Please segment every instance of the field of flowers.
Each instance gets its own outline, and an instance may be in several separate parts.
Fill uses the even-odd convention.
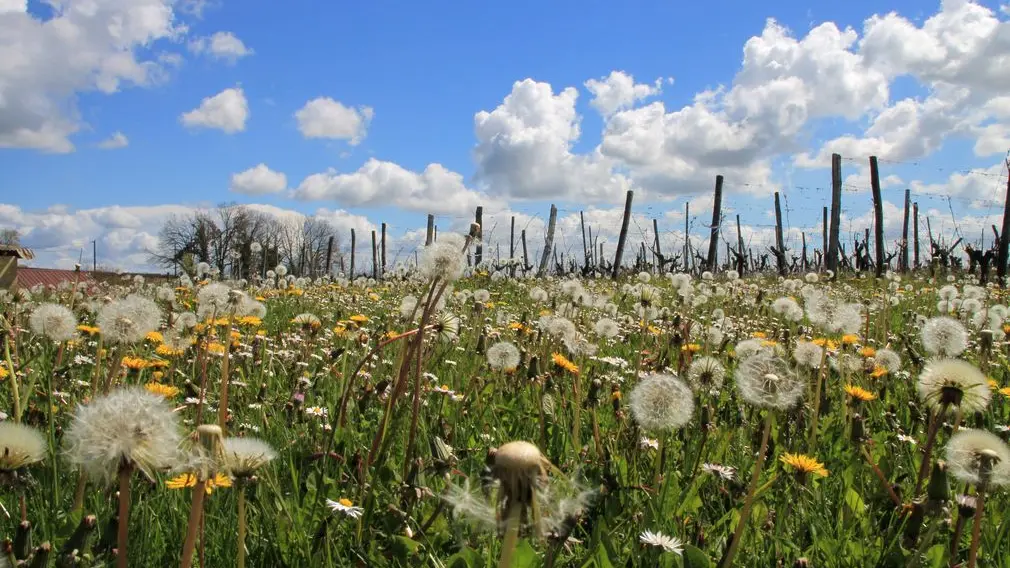
[[[294,278],[279,266],[259,282],[220,281],[209,267],[165,285],[130,279],[118,284],[0,293],[2,340],[0,371],[0,523],[4,537],[0,566],[192,566],[679,567],[819,567],[1010,566],[1008,398],[1005,296],[1000,288],[975,286],[961,276],[919,274],[881,279],[813,274],[791,277],[631,273],[619,281],[600,278],[509,278],[510,268],[466,268],[470,237],[443,235],[420,254],[420,268],[395,270],[381,281]]]

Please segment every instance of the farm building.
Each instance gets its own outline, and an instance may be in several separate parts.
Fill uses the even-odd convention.
[[[91,274],[77,270],[67,270],[19,266],[19,260],[31,260],[35,257],[31,249],[8,245],[0,245],[0,290],[9,290],[15,287],[29,289],[40,285],[46,287],[55,287],[65,282],[72,284],[76,282],[94,282]]]

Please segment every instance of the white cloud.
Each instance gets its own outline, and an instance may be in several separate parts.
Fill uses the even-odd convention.
[[[421,174],[408,170],[392,162],[383,161],[371,158],[354,173],[339,173],[332,169],[306,177],[293,192],[293,196],[302,200],[335,200],[346,206],[394,206],[407,210],[441,214],[471,211],[478,205],[492,205],[495,201],[466,187],[461,175],[451,171],[438,163],[429,164]]]
[[[610,75],[599,80],[591,79],[585,82],[585,87],[594,95],[590,104],[604,116],[608,116],[619,110],[629,108],[639,101],[661,93],[662,78],[656,80],[653,85],[645,84],[636,84],[632,75],[615,70]]]
[[[98,147],[102,149],[117,149],[126,147],[129,143],[127,136],[121,132],[116,131],[108,138],[98,143]]]
[[[218,94],[203,99],[197,108],[181,115],[180,119],[185,126],[193,128],[198,127],[218,129],[230,134],[244,130],[249,113],[248,102],[241,87],[227,88]]]
[[[271,170],[265,163],[260,164],[231,176],[230,188],[232,192],[248,195],[262,195],[283,192],[287,186],[287,180],[284,173]]]
[[[224,60],[234,64],[238,59],[254,54],[253,50],[249,48],[236,36],[231,32],[217,32],[209,37],[201,37],[190,41],[189,48],[192,52],[199,54],[206,53],[215,58]]]
[[[360,143],[366,135],[369,124],[374,114],[373,108],[366,106],[362,106],[357,108],[349,107],[329,97],[319,97],[309,101],[294,114],[298,123],[298,127],[303,136],[307,138],[324,138],[346,140],[352,146]]]
[[[566,198],[593,201],[618,199],[632,185],[629,179],[613,170],[614,162],[598,152],[581,155],[572,153],[571,148],[580,136],[580,119],[574,107],[579,93],[571,86],[555,95],[550,84],[526,79],[514,83],[511,92],[497,108],[490,112],[480,111],[473,117],[478,142],[475,152],[478,182],[492,195],[522,199]]]
[[[70,137],[82,128],[84,120],[77,107],[75,95],[80,92],[114,93],[127,86],[148,86],[164,79],[171,65],[164,48],[170,45],[166,40],[176,39],[185,33],[185,28],[176,19],[172,9],[173,0],[104,0],[100,2],[50,2],[53,15],[44,19],[25,12],[25,1],[3,0],[0,16],[0,60],[0,100],[0,147],[27,148],[60,153],[75,150]]]

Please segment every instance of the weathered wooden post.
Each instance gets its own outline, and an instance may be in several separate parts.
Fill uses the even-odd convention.
[[[822,269],[826,267],[826,257],[828,249],[829,235],[828,207],[824,206],[822,211],[823,215],[822,235],[821,264]]]
[[[524,228],[521,232],[521,237],[523,256],[523,262],[524,274],[530,267],[528,260],[527,244],[526,239],[526,232]]]
[[[775,232],[776,246],[776,259],[778,271],[780,275],[785,276],[787,272],[785,250],[783,234],[782,219],[779,192],[774,192],[774,205],[776,224]]]
[[[656,218],[653,219],[654,241],[654,256],[656,265],[659,272],[664,272],[663,262],[658,227],[658,222]]]
[[[325,275],[329,276],[331,274],[331,270],[332,250],[334,242],[334,236],[330,235],[327,242],[326,254],[325,263]]]
[[[1004,208],[1004,212],[998,250],[997,263],[997,275],[1000,286],[1006,286],[1006,278],[1008,258],[1008,252],[1010,252],[1010,176],[1008,175],[1005,198]],[[1010,158],[1006,162],[1008,174],[1010,174]]]
[[[427,218],[426,237],[425,246],[428,246],[432,244],[434,236],[434,214],[428,214]]]
[[[582,237],[583,253],[583,257],[584,267],[588,264],[589,254],[587,246],[587,239],[585,223],[584,218],[584,212],[580,210],[580,224]]]
[[[515,240],[514,236],[515,228],[515,215],[511,216],[510,235],[509,255],[510,267],[510,277],[514,278],[515,274]]]
[[[350,262],[349,260],[350,268],[349,279],[352,280],[354,279],[355,268],[356,236],[355,229],[351,228],[351,235]]]
[[[483,239],[479,239],[476,241],[475,254],[475,266],[480,265],[483,259],[483,247],[482,243]],[[482,216],[483,210],[483,206],[476,206],[475,219],[476,224],[483,229]]]
[[[807,247],[805,235],[805,231],[801,233],[802,244],[801,255],[802,253],[801,264],[801,268],[805,273],[807,270]]]
[[[710,238],[708,254],[707,258],[708,270],[714,273],[718,268],[718,247],[719,227],[721,220],[721,204],[723,184],[724,179],[722,175],[717,175],[715,187]]]
[[[690,251],[689,222],[689,202],[685,202],[685,210],[684,217],[685,221],[684,226],[684,242],[683,253],[684,271],[688,273],[690,266]]]
[[[914,268],[918,269],[920,266],[919,230],[919,211],[917,202],[913,204],[913,242],[914,246],[913,250],[914,256]]]
[[[832,182],[832,192],[830,218],[829,238],[826,259],[827,270],[831,270],[837,277],[839,254],[839,236],[840,226],[842,181],[841,164],[841,156],[838,154],[832,154],[831,172]]]
[[[885,260],[884,256],[883,225],[883,213],[881,191],[879,180],[878,160],[876,156],[870,156],[870,176],[874,213],[874,230],[876,263],[875,270],[875,275],[878,279],[883,276]]]
[[[379,276],[378,271],[378,259],[377,234],[375,230],[371,230],[371,234],[372,256],[372,278],[377,280]]]
[[[386,254],[387,250],[386,244],[387,226],[386,222],[381,222],[381,264],[380,277],[384,278],[386,272],[387,262],[387,258]]]
[[[740,217],[738,213],[736,216],[736,220],[738,255],[737,270],[740,276],[743,276],[746,265],[746,254],[744,250],[744,242],[741,229]]]
[[[908,272],[909,268],[909,233],[910,211],[910,189],[905,189],[905,195],[903,217],[902,239],[901,243],[902,249],[900,252],[901,264],[900,268],[902,272]]]
[[[557,208],[553,203],[551,206],[547,232],[545,240],[545,246],[541,256],[537,276],[541,277],[545,275],[553,248],[554,235],[557,215]]]
[[[618,278],[628,230],[630,222],[631,211],[633,199],[633,190],[628,190],[626,196],[626,201],[623,216],[621,230],[619,235],[612,274],[613,280]]]

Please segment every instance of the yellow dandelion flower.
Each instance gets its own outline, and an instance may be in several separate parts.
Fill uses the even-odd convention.
[[[123,357],[121,365],[132,371],[139,371],[148,367],[150,362],[142,358],[130,356]]]
[[[166,385],[155,382],[150,382],[145,385],[145,389],[150,392],[167,398],[172,398],[176,396],[180,393],[180,389],[170,385]]]
[[[350,321],[360,325],[368,322],[370,318],[362,314],[356,314],[349,317]]]
[[[998,390],[999,393],[1008,398],[1010,398],[1010,387],[1004,387]],[[4,371],[2,367],[0,367],[0,371]],[[0,379],[1,378],[5,375],[0,375]]]
[[[146,334],[145,339],[150,342],[159,344],[164,342],[163,336],[160,332],[156,331],[151,331]]]
[[[784,453],[780,458],[780,461],[791,468],[796,472],[803,475],[812,474],[822,477],[826,477],[830,474],[823,464],[813,457],[801,454]]]
[[[197,481],[196,475],[192,473],[184,473],[165,482],[166,487],[170,489],[181,489],[195,486]],[[205,487],[207,495],[212,494],[214,489],[220,487],[228,488],[232,486],[232,482],[229,476],[219,473],[207,480]]]
[[[862,401],[871,401],[876,399],[877,395],[861,387],[847,383],[844,388],[845,393],[847,394],[855,400]]]
[[[577,375],[579,372],[579,367],[574,363],[560,353],[552,353],[552,360],[554,364],[566,371]]]
[[[764,347],[774,347],[778,345],[778,342],[773,340],[765,340],[761,342],[761,346]]]
[[[653,325],[649,325],[645,328],[650,334],[655,335],[659,335],[663,332],[662,331],[661,329]]]
[[[516,331],[520,331],[524,329],[524,327],[522,323],[518,322],[510,322],[508,325],[509,329]]]
[[[237,323],[240,325],[251,327],[255,327],[260,326],[262,322],[261,318],[253,316],[244,316],[239,319]]]
[[[859,354],[867,358],[876,356],[876,351],[874,348],[867,346],[859,350]]]
[[[165,344],[161,344],[155,349],[155,353],[160,356],[169,357],[177,357],[183,355],[184,351],[180,349],[175,349]]]
[[[0,380],[2,380],[8,377],[10,373],[5,365],[0,365]]]
[[[97,335],[100,331],[99,327],[84,325],[77,325],[78,330],[90,336]]]
[[[539,312],[540,317],[541,316],[547,316],[551,315],[552,311],[548,309],[544,309]]]
[[[212,354],[219,355],[225,355],[226,348],[224,344],[217,342],[212,342],[207,345],[207,351]]]
[[[870,375],[871,377],[876,378],[880,378],[888,373],[887,369],[879,365],[875,365]]]
[[[855,344],[859,342],[859,336],[854,334],[844,334],[841,339],[843,344],[851,345]]]
[[[826,338],[814,338],[811,342],[816,345],[821,347],[825,347],[829,350],[834,350],[838,348],[838,344],[834,341]]]
[[[696,343],[688,343],[681,347],[682,351],[692,353],[698,353],[701,349],[701,345]]]
[[[752,337],[754,338],[761,339],[765,339],[768,335],[764,332],[760,331],[757,331],[752,333]]]

